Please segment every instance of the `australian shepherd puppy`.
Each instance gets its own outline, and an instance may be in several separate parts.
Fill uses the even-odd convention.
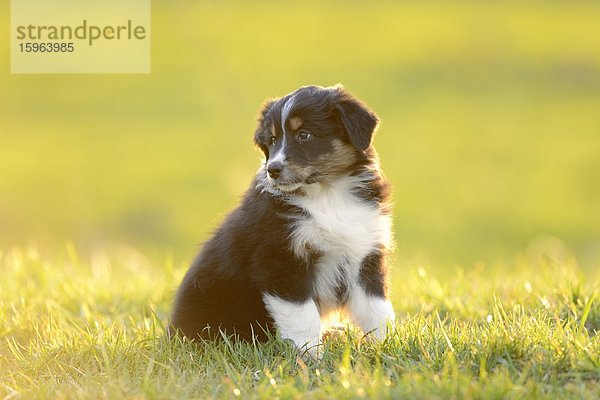
[[[367,106],[338,85],[333,87],[305,86],[281,98],[267,101],[261,112],[254,140],[266,157],[238,208],[229,214],[193,262],[178,291],[172,315],[172,327],[189,338],[214,338],[222,331],[240,338],[264,340],[267,336],[264,332],[277,330],[282,338],[292,340],[299,348],[316,349],[321,337],[321,318],[333,310],[343,310],[363,331],[381,340],[385,335],[387,323],[394,319],[394,311],[386,296],[386,255],[391,244],[391,213],[388,197],[389,188],[379,169],[377,154],[370,143],[380,120]]]

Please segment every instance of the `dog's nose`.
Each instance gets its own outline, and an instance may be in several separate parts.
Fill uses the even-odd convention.
[[[274,179],[275,179],[279,176],[281,172],[283,167],[283,163],[279,161],[274,161],[267,164],[267,171],[270,177]]]

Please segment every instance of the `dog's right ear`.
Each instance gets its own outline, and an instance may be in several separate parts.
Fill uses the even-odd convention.
[[[271,135],[270,128],[272,124],[270,114],[273,106],[277,99],[267,99],[263,104],[260,109],[259,115],[257,118],[257,122],[258,126],[254,134],[254,142],[261,150],[265,155],[267,159],[269,156],[268,143]]]
[[[337,102],[336,107],[340,119],[343,125],[350,143],[356,148],[362,151],[366,150],[370,145],[374,134],[379,124],[379,117],[371,110],[364,103],[353,96],[341,85],[333,87],[337,94]]]

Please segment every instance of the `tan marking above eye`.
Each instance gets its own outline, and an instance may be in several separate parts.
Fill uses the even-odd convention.
[[[302,126],[302,122],[301,118],[297,117],[292,117],[290,120],[290,126],[292,129],[293,130],[297,130]]]
[[[272,123],[270,127],[271,132],[273,137],[277,136],[276,133],[276,131],[274,123]]]

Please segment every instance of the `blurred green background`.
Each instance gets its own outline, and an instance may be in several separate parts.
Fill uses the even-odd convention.
[[[264,98],[283,95],[305,84],[331,85],[340,82],[377,111],[383,122],[375,142],[386,173],[394,185],[397,263],[424,262],[445,266],[501,261],[548,244],[575,256],[589,269],[600,266],[600,1],[573,1],[337,2],[153,2],[151,75],[10,75],[9,29],[2,29],[0,88],[0,248],[33,243],[48,250],[72,240],[81,250],[129,244],[152,257],[171,252],[185,263],[245,190],[259,163],[259,153],[252,144],[256,112]],[[0,26],[9,26],[9,3],[4,1],[0,15]]]

